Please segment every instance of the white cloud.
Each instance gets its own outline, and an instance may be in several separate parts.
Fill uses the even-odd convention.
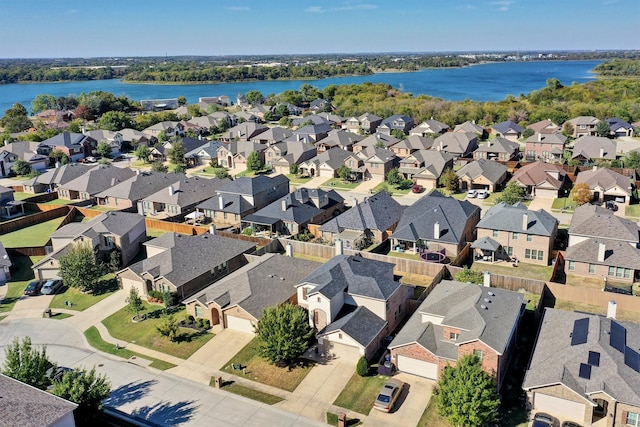
[[[231,7],[226,8],[231,11],[248,11],[251,9],[248,7],[238,6],[235,6]]]
[[[500,1],[496,1],[490,2],[491,5],[497,8],[496,10],[501,11],[507,11],[509,10],[511,5],[516,2],[511,0],[498,0]]]
[[[378,5],[368,4],[345,4],[347,5],[335,7],[325,8],[321,6],[312,6],[307,8],[305,12],[312,13],[316,13],[341,12],[345,11],[368,10],[373,10],[378,8]]]

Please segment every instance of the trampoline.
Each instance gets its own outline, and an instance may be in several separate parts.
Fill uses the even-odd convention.
[[[426,251],[421,253],[420,256],[421,259],[427,262],[434,263],[439,263],[443,261],[446,257],[443,253],[437,252],[430,252]]]

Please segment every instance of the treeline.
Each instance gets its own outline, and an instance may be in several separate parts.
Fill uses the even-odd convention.
[[[603,76],[640,76],[640,60],[622,59],[616,59],[600,64],[594,68],[595,72]]]
[[[0,67],[0,84],[39,82],[77,81],[92,80],[102,80],[122,77],[125,73],[126,68],[113,68],[109,67],[97,68],[85,68],[87,67],[71,68],[66,67],[58,68],[53,68],[49,66],[31,65],[15,65],[11,66]]]

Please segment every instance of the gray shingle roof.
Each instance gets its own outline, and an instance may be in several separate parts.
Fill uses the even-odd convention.
[[[479,146],[476,152],[499,153],[506,153],[511,154],[518,151],[520,146],[519,144],[513,141],[507,139],[503,137],[498,136],[484,144]]]
[[[10,267],[12,264],[11,260],[8,255],[8,254],[1,241],[0,242],[0,266],[5,267]]]
[[[219,193],[244,195],[253,196],[257,195],[290,180],[284,175],[280,174],[272,177],[265,175],[259,175],[253,178],[247,177],[241,177],[227,183],[222,187],[220,188]]]
[[[341,149],[345,147],[351,147],[355,143],[364,139],[364,137],[355,133],[343,130],[332,130],[327,137],[317,142],[316,141],[316,145],[323,144],[329,147],[340,147]]]
[[[357,204],[337,217],[326,223],[321,226],[321,231],[327,231],[338,233],[346,229],[363,231],[368,230],[376,230],[383,231],[387,230],[393,226],[400,220],[404,207],[397,202],[387,193],[383,191],[378,193],[362,202]]]
[[[173,184],[173,194],[167,189],[168,187],[146,197],[145,200],[168,205],[175,205],[185,207],[201,202],[215,195],[217,190],[230,181],[228,178],[222,179],[214,178],[210,179],[194,177],[182,179]]]
[[[419,199],[412,205],[406,208],[398,225],[391,237],[407,241],[415,241],[419,239],[433,241],[441,241],[451,243],[457,243],[461,241],[466,224],[479,208],[467,201],[460,201],[451,197],[447,197],[436,191],[434,191]],[[440,226],[440,238],[434,237],[434,225],[437,221]]]
[[[353,145],[365,148],[363,147],[375,147],[381,145],[385,148],[392,146],[401,140],[393,136],[377,132],[368,136],[362,140]]]
[[[501,122],[494,125],[491,127],[497,132],[503,134],[511,132],[522,133],[524,129],[520,125],[510,120],[506,120],[508,121]]]
[[[610,345],[611,319],[581,312],[575,312],[546,308],[531,361],[522,386],[526,390],[557,384],[563,384],[585,399],[590,400],[589,394],[605,391],[616,401],[640,407],[640,374],[624,363],[624,354]],[[626,345],[634,350],[640,348],[640,325],[635,323],[615,321],[626,329]],[[588,319],[587,342],[571,346],[571,336],[575,320]],[[588,363],[589,351],[600,353],[599,366],[592,366],[590,379],[579,377],[580,363]]]
[[[81,145],[84,140],[90,140],[96,142],[91,138],[79,133],[65,132],[54,136],[42,142],[44,144],[48,146],[59,146],[72,147]]]
[[[319,189],[313,189],[299,188],[294,193],[290,193],[267,206],[252,214],[245,217],[244,221],[265,224],[274,224],[281,220],[293,222],[297,224],[305,224],[323,211],[325,207],[319,208],[310,200],[304,201],[309,197],[321,197],[326,195],[330,200],[326,207],[332,206],[345,200],[333,190],[327,191]],[[282,210],[283,202],[286,202],[286,209]]]
[[[205,152],[209,157],[213,158],[217,158],[217,150],[224,145],[222,142],[216,141],[209,141],[185,153],[186,158],[194,157],[198,157],[201,152]]]
[[[140,172],[132,177],[95,195],[100,198],[111,197],[125,199],[133,201],[134,203],[147,197],[159,191],[180,180],[185,178],[184,174],[153,172]]]
[[[130,178],[135,175],[135,171],[129,168],[122,168],[109,165],[98,165],[88,171],[82,175],[64,184],[60,184],[61,188],[82,192],[86,192],[93,196]]]
[[[344,164],[345,159],[353,154],[352,152],[348,151],[338,148],[333,148],[326,151],[309,160],[308,163],[312,163],[318,166],[324,163],[331,167],[332,169],[336,170]]]
[[[558,224],[558,220],[549,213],[542,209],[535,211],[528,210],[526,206],[521,203],[510,205],[502,202],[491,207],[477,225],[477,228],[514,232],[544,236],[552,236]],[[527,229],[524,228],[523,223],[525,213],[527,216]]]
[[[465,165],[456,172],[457,176],[460,178],[467,176],[473,180],[483,177],[493,184],[497,184],[500,179],[505,177],[507,171],[507,167],[501,163],[481,158]]]
[[[572,217],[569,231],[569,235],[585,236],[615,240],[619,240],[636,243],[640,241],[640,228],[636,222],[621,217],[616,215],[610,210],[595,205],[585,204],[576,208]]]
[[[624,192],[625,194],[630,195],[631,193],[628,187],[633,186],[635,189],[635,183],[632,183],[630,178],[607,168],[597,168],[580,172],[576,177],[576,183],[585,183],[593,190],[599,187],[599,191],[607,191],[617,187],[618,191]]]
[[[347,292],[352,295],[362,296],[382,300],[386,300],[402,285],[394,279],[393,272],[394,264],[353,256],[340,255],[332,258],[313,272],[300,281],[303,283],[311,283],[317,286],[314,290],[309,291],[308,295],[319,293],[329,298],[341,292]]]
[[[484,129],[480,126],[475,123],[468,121],[465,122],[454,127],[454,132],[471,132],[476,134],[480,134],[484,133]]]
[[[387,322],[363,306],[358,306],[355,310],[338,319],[333,321],[317,334],[318,337],[327,335],[331,333],[339,330],[353,339],[362,346],[366,347],[378,336],[380,332],[385,326]]]
[[[462,155],[471,151],[471,146],[475,146],[477,143],[477,134],[470,132],[449,132],[440,136],[434,140],[434,143],[431,149],[444,151],[450,153]]]
[[[616,141],[603,137],[585,135],[575,140],[574,145],[572,158],[576,158],[580,156],[584,157],[586,159],[616,159],[616,151],[617,145]]]
[[[508,345],[512,330],[518,321],[522,311],[524,302],[522,294],[501,289],[483,287],[478,285],[462,283],[456,281],[444,280],[435,287],[390,344],[389,349],[417,342],[436,355],[446,358],[457,360],[457,344],[478,340],[486,344],[501,355]],[[460,334],[455,342],[443,340],[445,325],[460,329]],[[442,318],[440,325],[422,321],[423,314]]]
[[[394,149],[407,149],[411,151],[420,150],[427,150],[432,147],[434,142],[433,138],[425,137],[418,135],[414,134],[403,140],[394,145]]]
[[[97,216],[86,222],[82,223],[72,222],[62,227],[51,234],[51,238],[74,238],[92,230],[98,234],[107,233],[119,236],[123,236],[144,221],[143,217],[135,213],[122,212],[116,211],[110,211]]]
[[[640,251],[637,247],[626,242],[623,242],[600,238],[590,238],[568,247],[565,256],[565,260],[608,266],[627,268],[635,270],[640,268]],[[605,243],[605,253],[604,260],[600,261],[598,258],[599,247],[600,243]]]
[[[264,309],[283,303],[296,293],[295,285],[304,277],[318,267],[321,263],[275,254],[267,254],[241,268],[196,294],[184,302],[187,303],[196,299],[206,303],[215,302],[224,309],[236,305],[240,306],[255,318],[260,320]]]
[[[562,187],[566,173],[560,165],[542,162],[535,162],[527,164],[514,172],[511,181],[519,182],[522,186],[549,187],[556,189],[560,189]]]
[[[44,173],[24,182],[25,185],[33,185],[40,184],[49,185],[54,184],[63,185],[72,180],[75,179],[97,166],[86,165],[78,163],[68,163],[70,164],[63,165],[57,168],[51,169]]]
[[[245,198],[238,194],[218,194],[197,205],[195,209],[203,210],[207,210],[232,213],[237,214],[242,214],[254,208]],[[220,199],[222,197],[223,209],[220,209]]]
[[[563,146],[566,142],[567,137],[559,133],[550,133],[546,134],[542,133],[538,133],[533,135],[526,139],[525,143],[553,144]]]

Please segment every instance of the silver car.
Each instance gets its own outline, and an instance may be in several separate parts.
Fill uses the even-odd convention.
[[[396,401],[400,395],[405,384],[402,381],[394,379],[389,379],[384,385],[376,399],[374,404],[374,408],[386,412],[390,412],[393,408]]]
[[[52,295],[56,293],[61,289],[62,285],[62,279],[58,278],[54,278],[46,281],[44,285],[42,287],[40,291],[41,294],[46,295]]]

